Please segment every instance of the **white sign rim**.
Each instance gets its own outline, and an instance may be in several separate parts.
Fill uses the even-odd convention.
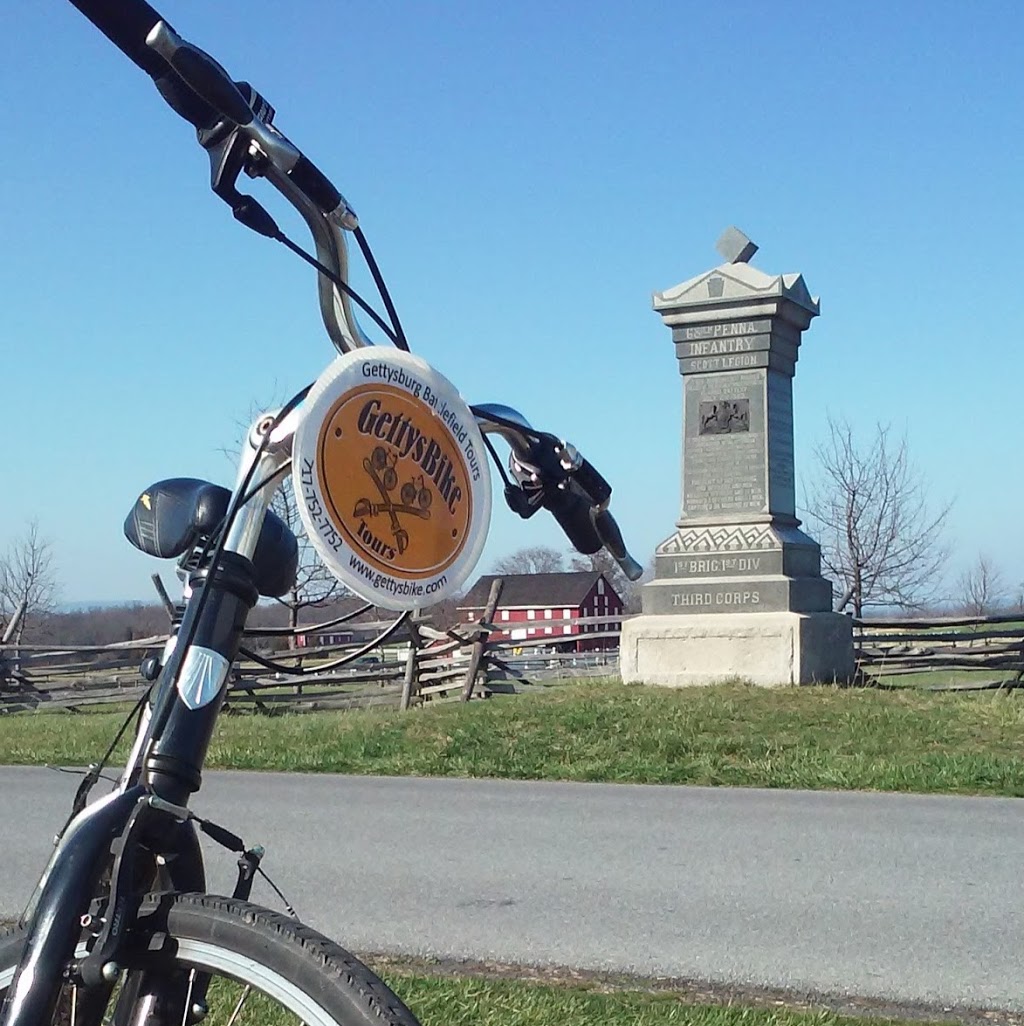
[[[491,486],[487,456],[479,426],[464,399],[452,383],[418,356],[386,347],[363,347],[339,356],[321,373],[303,404],[302,415],[294,436],[292,477],[299,514],[311,543],[331,573],[355,594],[382,608],[398,611],[420,609],[453,596],[475,569],[486,541],[491,514]],[[316,451],[323,419],[344,393],[365,380],[352,369],[369,360],[395,365],[416,376],[449,405],[467,431],[467,445],[453,447],[463,456],[467,482],[472,494],[472,517],[462,551],[451,565],[431,576],[411,581],[395,576],[391,577],[395,593],[385,585],[377,587],[348,566],[352,556],[364,562],[363,556],[334,528],[340,548],[335,549],[324,537],[309,508],[311,498],[325,510]],[[463,452],[470,444],[481,465],[479,478],[474,482]],[[338,380],[351,375],[352,383],[339,391]],[[454,440],[446,425],[434,414],[441,428]],[[418,594],[396,594],[406,590],[420,589]],[[389,576],[371,567],[382,578]]]

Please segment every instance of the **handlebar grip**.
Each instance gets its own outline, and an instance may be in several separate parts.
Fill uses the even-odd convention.
[[[253,120],[254,114],[243,94],[227,72],[215,59],[198,47],[181,39],[167,23],[161,20],[147,36],[147,45],[160,56],[186,84],[195,93],[222,118],[239,126],[249,125]]]
[[[327,177],[303,154],[289,173],[289,177],[306,196],[319,207],[324,214],[330,214],[343,203],[341,195]]]
[[[164,63],[164,74],[154,79],[158,91],[166,102],[176,113],[194,126],[199,131],[212,129],[220,120],[220,115],[199,96],[175,73]]]
[[[543,504],[553,515],[574,547],[583,554],[594,554],[602,548],[602,541],[595,528],[594,521],[591,515],[591,504],[588,497],[573,489],[571,484],[569,488],[552,490],[545,495]]]
[[[254,115],[243,95],[223,67],[205,52],[189,43],[183,43],[168,62],[174,70],[199,97],[224,118],[240,126],[245,126],[252,122]]]
[[[147,37],[160,22],[168,24],[156,10],[143,0],[71,0],[72,4],[130,59],[153,79],[160,93],[173,110],[198,129],[211,128],[219,118],[218,112],[180,79],[162,55],[147,44]]]

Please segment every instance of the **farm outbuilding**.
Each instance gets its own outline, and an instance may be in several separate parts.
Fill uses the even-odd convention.
[[[571,623],[580,618],[613,617],[623,612],[623,601],[603,573],[596,571],[547,573],[487,575],[479,578],[458,604],[458,618],[462,623],[478,620],[482,615],[492,583],[499,577],[503,580],[503,589],[492,622],[495,628],[489,636],[492,641],[549,639],[552,646],[563,650],[586,651],[617,647],[617,639],[602,638],[588,639],[586,635],[620,629],[621,623]]]

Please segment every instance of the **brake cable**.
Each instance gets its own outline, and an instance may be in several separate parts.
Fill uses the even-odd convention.
[[[485,432],[481,434],[485,445],[501,477],[506,488],[512,485],[505,471],[499,456],[492,443]]]
[[[395,341],[399,348],[409,351],[408,343],[387,287],[368,242],[361,228],[357,226],[354,230],[354,236],[361,251],[365,262],[373,278],[386,310],[398,337]]]
[[[85,771],[68,770],[62,767],[49,767],[61,771],[83,776],[72,802],[72,810],[65,823],[56,836],[56,840],[62,837],[70,824],[86,805],[89,794],[101,778],[117,785],[117,781],[103,775],[103,771],[133,719],[138,716],[153,690],[152,683],[143,693],[129,711],[103,756],[96,762],[90,763]]]
[[[264,658],[246,647],[240,645],[239,653],[268,669],[296,676],[313,676],[339,668],[365,655],[391,638],[411,616],[411,610],[404,610],[385,631],[345,656],[309,669],[298,667],[293,667]],[[300,658],[309,655],[300,653],[293,658]]]
[[[381,329],[397,348],[409,352],[409,346],[389,292],[365,236],[359,228],[355,229],[354,234],[387,311],[392,320],[392,326],[388,324],[365,299],[336,273],[288,237],[280,228],[271,214],[252,196],[234,193],[237,202],[217,192],[229,205],[236,220],[256,233],[280,243],[297,255],[338,287],[364,311]]]
[[[281,243],[326,277],[343,291],[380,327],[396,347],[407,352],[411,350],[400,326],[393,330],[378,313],[353,289],[338,275],[279,230],[275,224],[276,234],[258,233]],[[389,309],[393,309],[389,295],[383,285],[382,277],[377,285],[382,291],[382,298]]]
[[[323,631],[347,622],[367,612],[373,608],[373,603],[367,603],[351,612],[327,621],[295,628],[259,627],[246,627],[244,634],[251,637],[264,636],[296,636],[300,634],[309,634]]]

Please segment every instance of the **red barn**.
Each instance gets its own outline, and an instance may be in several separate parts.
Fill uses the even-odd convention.
[[[564,650],[568,648],[577,651],[617,648],[617,639],[586,639],[585,634],[620,629],[621,622],[577,625],[564,622],[572,618],[612,616],[623,612],[623,602],[604,574],[597,571],[489,575],[481,577],[459,602],[458,617],[461,622],[472,622],[481,618],[493,580],[501,577],[504,583],[499,603],[492,622],[497,629],[489,635],[491,640],[544,639]]]

